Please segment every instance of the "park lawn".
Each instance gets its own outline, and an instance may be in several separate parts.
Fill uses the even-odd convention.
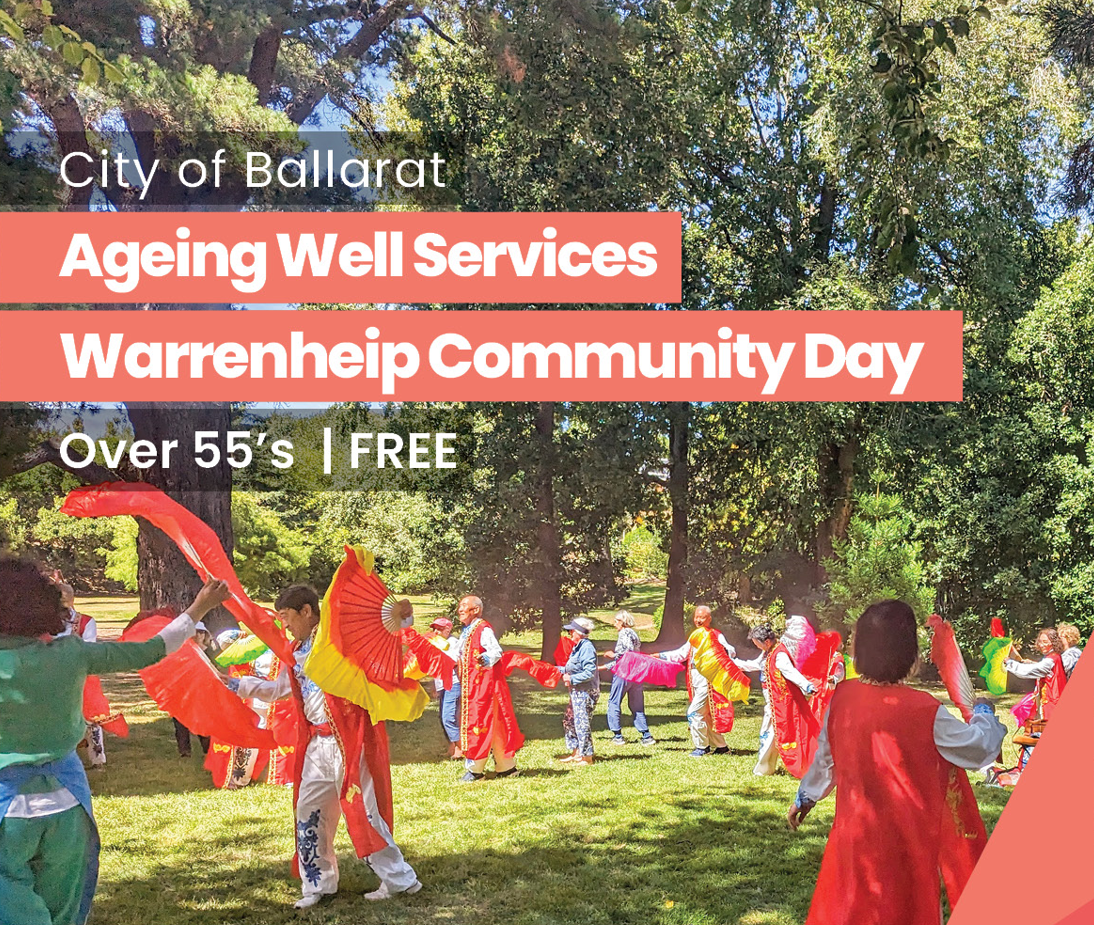
[[[389,724],[397,839],[425,886],[419,894],[372,905],[360,896],[378,883],[341,831],[337,842],[342,869],[341,893],[300,918],[292,909],[299,885],[290,875],[292,825],[290,789],[257,784],[240,791],[215,791],[197,753],[190,761],[177,758],[170,720],[149,702],[135,674],[105,679],[108,696],[126,712],[132,730],[129,739],[107,738],[109,766],[90,775],[104,849],[95,925],[195,925],[207,923],[254,923],[260,925],[306,921],[344,925],[447,923],[454,925],[619,925],[623,923],[666,925],[798,925],[804,920],[832,816],[831,800],[817,808],[799,833],[789,833],[783,817],[797,787],[791,777],[756,778],[751,775],[763,703],[759,691],[739,710],[729,756],[689,760],[684,691],[649,690],[646,710],[658,745],[643,748],[630,728],[625,747],[609,745],[603,716],[606,686],[594,722],[599,763],[567,771],[559,762],[564,696],[517,674],[511,687],[527,743],[518,756],[519,778],[457,786],[461,764],[444,759],[444,743],[434,705],[414,724]],[[115,635],[136,610],[135,599],[80,599],[78,607],[99,619],[104,637]],[[1006,793],[975,788],[990,829],[1006,802]],[[511,634],[504,646],[537,652],[534,634]],[[599,649],[607,649],[615,635],[606,624],[593,635]],[[419,627],[432,617],[428,601],[416,601]]]

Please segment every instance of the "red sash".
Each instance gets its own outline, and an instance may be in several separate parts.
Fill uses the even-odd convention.
[[[489,756],[495,732],[496,724],[500,723],[500,731],[506,754],[513,754],[522,747],[524,739],[516,720],[509,687],[504,676],[504,670],[500,662],[488,668],[482,666],[480,658],[484,651],[481,642],[482,631],[490,625],[480,618],[473,627],[461,653],[459,666],[462,692],[461,701],[461,749],[466,757],[473,760],[480,760]]]
[[[764,673],[775,730],[776,742],[779,755],[789,773],[796,778],[801,778],[809,767],[815,754],[820,728],[806,696],[797,685],[790,683],[775,665],[777,654],[784,653],[793,662],[785,645],[780,642],[767,654]]]
[[[1049,656],[1054,662],[1053,674],[1044,679],[1037,679],[1037,692],[1040,698],[1041,708],[1041,717],[1047,721],[1059,701],[1067,682],[1067,678],[1060,653],[1052,652]]]

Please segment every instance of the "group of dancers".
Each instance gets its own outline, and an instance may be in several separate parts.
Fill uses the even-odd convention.
[[[928,694],[904,684],[918,657],[917,623],[910,607],[896,600],[869,607],[855,626],[852,676],[846,671],[839,634],[815,634],[803,618],[791,618],[781,638],[767,625],[749,631],[759,655],[741,660],[701,605],[693,614],[694,630],[683,647],[643,656],[629,613],[616,614],[617,643],[601,665],[590,637],[595,625],[582,617],[571,622],[553,665],[502,649],[476,595],[458,602],[459,633],[442,617],[423,638],[410,628],[409,608],[386,601],[381,619],[398,640],[396,676],[382,674],[388,647],[348,659],[348,624],[338,624],[340,601],[358,592],[337,576],[326,598],[304,584],[285,588],[275,603],[281,638],[267,635],[284,667],[267,678],[256,672],[214,674],[234,697],[281,706],[278,740],[291,766],[296,854],[293,867],[302,884],[296,908],[307,909],[338,891],[339,873],[333,835],[343,818],[357,854],[381,880],[367,901],[417,893],[423,886],[395,841],[386,719],[410,719],[422,713],[420,678],[437,687],[445,730],[459,724],[449,752],[464,759],[463,783],[482,781],[491,758],[496,779],[517,775],[516,756],[523,743],[507,679],[518,668],[548,687],[565,686],[570,694],[564,727],[571,765],[593,761],[590,719],[599,694],[599,669],[613,671],[609,727],[615,741],[622,740],[621,703],[626,696],[643,743],[654,744],[643,710],[642,686],[687,674],[687,717],[696,759],[726,752],[734,703],[748,698],[749,672],[760,671],[765,705],[755,774],[772,774],[780,764],[802,781],[786,819],[795,830],[818,802],[836,790],[836,812],[807,925],[864,922],[939,925],[942,884],[955,903],[987,838],[965,770],[990,765],[1006,734],[989,700],[976,700],[964,722]],[[25,925],[83,925],[95,890],[98,848],[87,778],[75,748],[87,735],[86,678],[147,667],[169,656],[180,659],[206,612],[239,598],[233,579],[211,578],[179,616],[155,621],[140,642],[91,642],[73,625],[71,596],[28,560],[2,558],[0,584],[17,606],[0,608],[0,906],[4,920]],[[1038,636],[1042,660],[1008,666],[1016,675],[1038,679],[1038,709],[1058,698],[1067,674],[1054,630]],[[347,549],[346,569],[370,576],[371,559]]]

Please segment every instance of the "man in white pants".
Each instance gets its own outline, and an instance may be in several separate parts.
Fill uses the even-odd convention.
[[[310,586],[296,585],[284,590],[276,602],[277,614],[296,641],[295,664],[270,681],[248,676],[227,682],[242,697],[271,701],[293,696],[301,714],[301,732],[297,754],[304,755],[295,780],[295,834],[298,866],[303,896],[295,905],[299,910],[309,908],[338,891],[339,873],[333,838],[343,814],[359,857],[364,857],[381,881],[380,888],[364,896],[370,900],[382,900],[401,893],[416,894],[422,886],[392,836],[390,818],[390,768],[374,759],[377,752],[386,758],[386,735],[381,727],[374,727],[366,711],[342,699],[323,693],[302,669],[311,649],[319,620],[319,595]],[[382,775],[387,805],[381,808],[373,775]]]
[[[694,609],[693,620],[695,629],[687,641],[677,649],[660,653],[655,657],[678,664],[687,663],[689,700],[687,719],[695,748],[688,757],[699,758],[712,754],[727,754],[729,750],[724,735],[715,731],[710,700],[710,677],[715,677],[721,668],[720,660],[734,659],[735,650],[720,632],[711,627],[712,615],[709,606],[699,605]]]

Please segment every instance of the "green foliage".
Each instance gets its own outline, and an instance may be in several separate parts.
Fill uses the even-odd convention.
[[[922,546],[911,539],[912,519],[903,506],[902,499],[894,495],[858,495],[846,539],[835,541],[835,556],[824,563],[830,577],[828,614],[849,622],[856,621],[865,608],[879,600],[895,598],[907,602],[921,621],[932,611],[935,597],[922,562]]]
[[[316,518],[314,540],[317,572],[330,575],[342,560],[344,545],[363,545],[377,556],[378,568],[386,584],[397,593],[426,592],[455,594],[466,587],[467,575],[463,559],[463,541],[458,522],[437,503],[422,492],[389,491],[344,491],[319,493],[311,501],[311,510]]]
[[[127,591],[134,592],[138,590],[138,555],[137,548],[138,526],[137,521],[130,517],[114,518],[114,530],[110,547],[104,551],[106,559],[104,573],[106,578],[122,585]]]
[[[273,597],[286,585],[311,579],[308,570],[313,547],[303,533],[286,524],[284,518],[278,511],[267,505],[262,497],[254,492],[232,492],[232,522],[234,537],[234,566],[241,583],[252,597],[266,599]]]
[[[669,557],[663,548],[663,541],[656,533],[644,526],[636,526],[625,533],[621,544],[627,578],[633,581],[664,580]]]

